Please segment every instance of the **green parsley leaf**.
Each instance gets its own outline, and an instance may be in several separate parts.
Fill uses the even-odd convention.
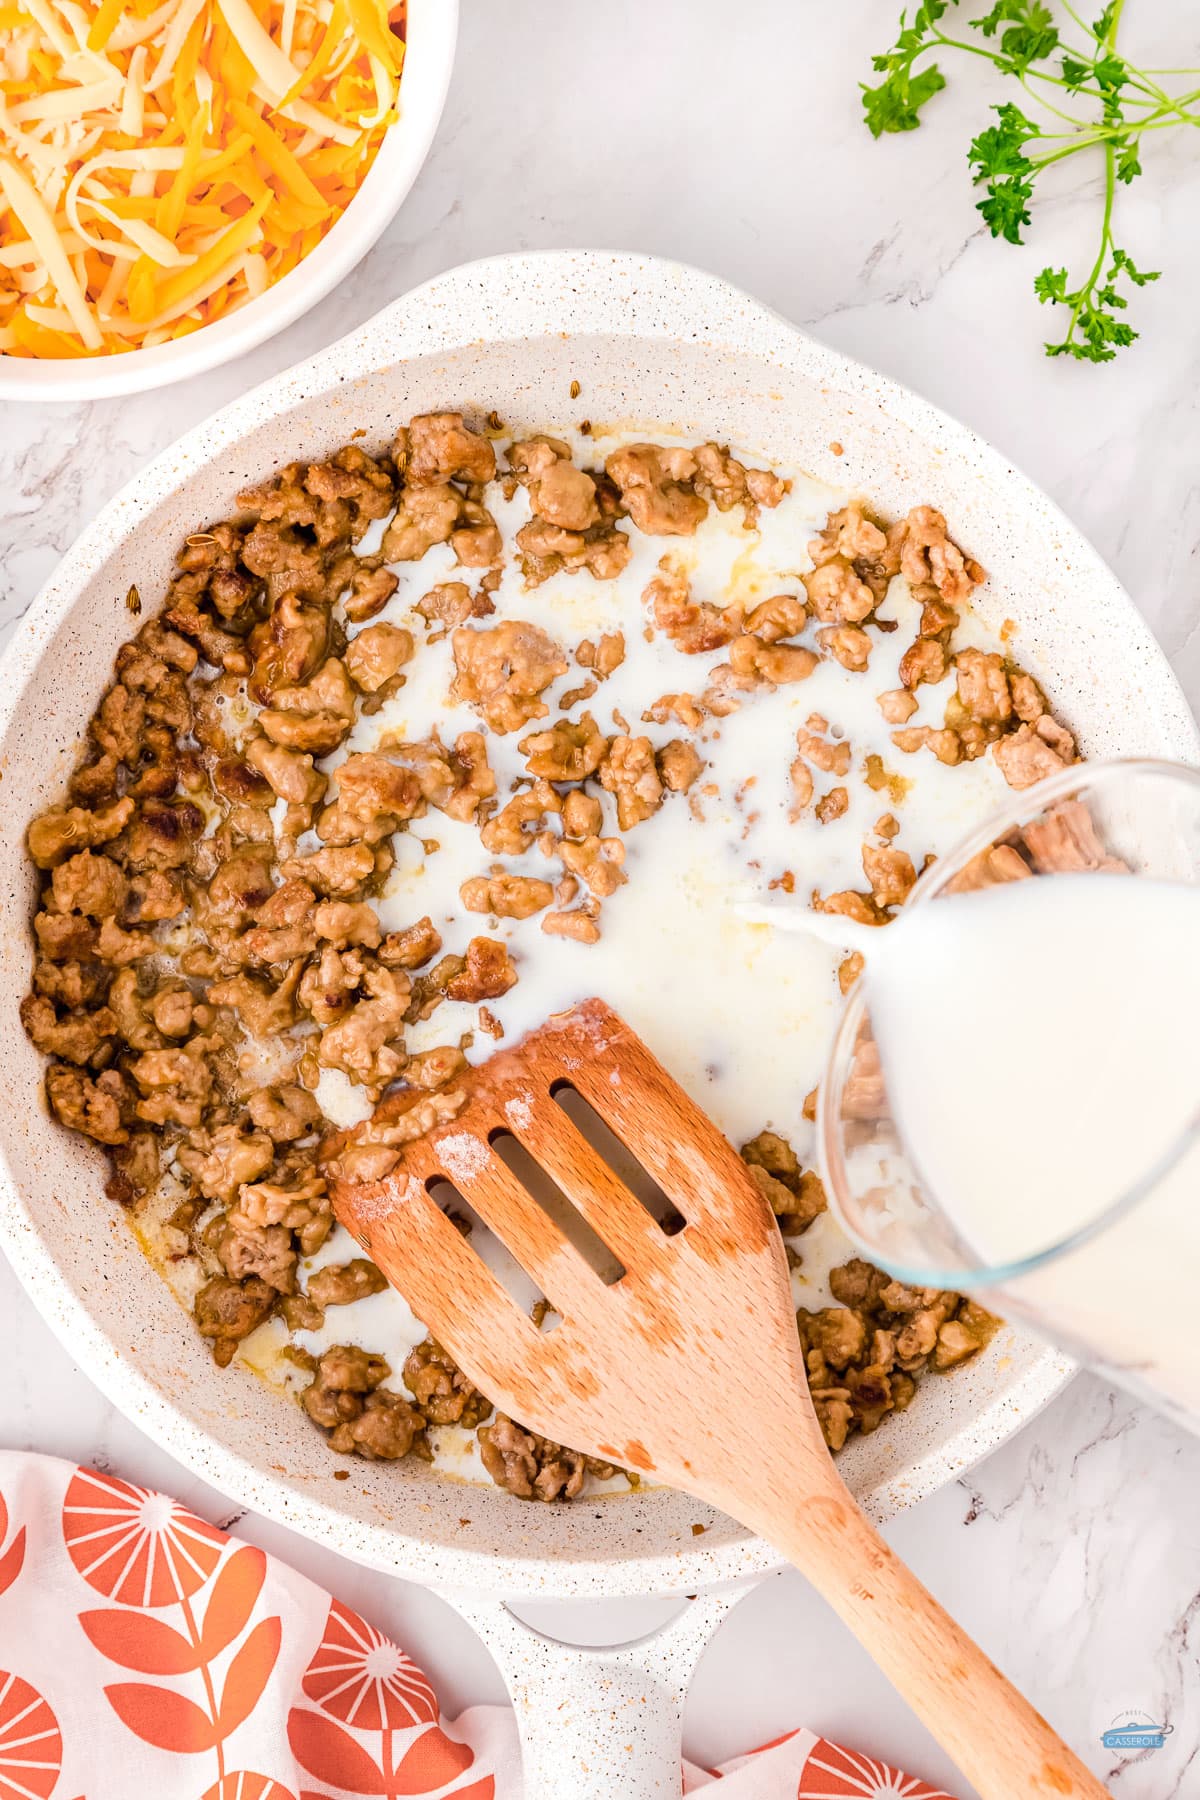
[[[1041,0],[997,0],[990,13],[971,23],[987,37],[999,36],[1001,55],[996,61],[1011,72],[1021,74],[1034,62],[1048,58],[1058,46],[1059,34],[1048,6]],[[1001,32],[1001,25],[1009,27]]]
[[[1035,277],[1034,290],[1040,302],[1065,303],[1068,273],[1065,267],[1056,270],[1048,266]]]
[[[947,84],[936,63],[916,74],[894,72],[875,89],[862,84],[864,117],[873,137],[913,130],[920,125],[920,109]]]

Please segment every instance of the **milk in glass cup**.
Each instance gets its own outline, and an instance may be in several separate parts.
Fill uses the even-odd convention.
[[[1200,1431],[1200,1350],[1194,1324],[1200,1280],[1200,771],[1159,761],[1074,766],[1028,790],[926,873],[891,926],[854,937],[867,962],[841,1017],[818,1101],[818,1145],[831,1208],[862,1254],[908,1284],[961,1291],[1056,1342],[1191,1428]]]

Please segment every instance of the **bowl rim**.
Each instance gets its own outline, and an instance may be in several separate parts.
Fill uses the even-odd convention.
[[[230,362],[269,340],[327,297],[371,249],[406,200],[428,156],[446,103],[455,60],[460,0],[410,0],[404,75],[399,118],[387,131],[356,195],[324,237],[291,271],[262,294],[209,325],[162,345],[96,357],[60,360],[12,357],[0,352],[0,401],[35,403],[74,402],[111,398],[167,386]]]
[[[357,331],[236,400],[167,449],[110,501],[68,552],[19,626],[4,660],[0,689],[0,740],[20,692],[36,679],[42,646],[121,539],[194,472],[224,454],[270,412],[279,413],[406,355],[448,354],[456,348],[521,336],[599,332],[612,338],[694,340],[798,368],[810,379],[881,410],[923,439],[970,451],[985,477],[1022,496],[1070,545],[1072,560],[1123,614],[1131,644],[1144,650],[1154,670],[1159,719],[1181,754],[1200,751],[1200,737],[1177,681],[1136,608],[1097,553],[1045,494],[975,434],[900,385],[816,341],[785,318],[722,279],[665,259],[596,251],[549,251],[480,259],[435,277],[394,302]],[[548,1596],[691,1591],[774,1567],[781,1560],[770,1546],[747,1535],[709,1546],[616,1550],[611,1558],[449,1549],[420,1536],[407,1518],[386,1528],[362,1524],[231,1450],[189,1419],[117,1347],[74,1296],[49,1246],[40,1239],[5,1168],[0,1146],[0,1179],[10,1199],[0,1211],[0,1243],[56,1333],[112,1402],[170,1454],[238,1500],[367,1564],[435,1585]],[[858,1497],[871,1516],[884,1520],[961,1474],[1059,1393],[1076,1371],[1070,1359],[1048,1346],[1015,1383],[977,1408],[943,1442]],[[638,296],[638,312],[615,316],[593,289]],[[503,328],[489,308],[489,292],[505,292]]]

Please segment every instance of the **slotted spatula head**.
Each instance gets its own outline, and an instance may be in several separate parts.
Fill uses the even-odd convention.
[[[453,1119],[404,1147],[400,1165],[381,1182],[334,1184],[335,1213],[474,1383],[519,1423],[549,1438],[722,1502],[732,1452],[765,1414],[801,1433],[825,1468],[827,1455],[807,1394],[784,1250],[772,1213],[736,1152],[621,1019],[597,998],[560,1015],[467,1075],[468,1101]],[[563,1320],[552,1332],[538,1331],[433,1197],[449,1182],[521,1264]],[[583,1098],[683,1217],[683,1227],[669,1235],[568,1114],[571,1092]],[[594,1267],[557,1222],[568,1214],[562,1195],[612,1255],[608,1269]]]

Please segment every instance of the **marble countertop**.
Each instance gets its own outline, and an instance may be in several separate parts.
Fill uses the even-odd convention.
[[[970,422],[1052,494],[1111,562],[1150,621],[1195,706],[1200,705],[1200,602],[1193,588],[1200,540],[1200,340],[1195,331],[1200,159],[1171,133],[1147,156],[1148,176],[1120,200],[1123,239],[1138,262],[1166,272],[1134,302],[1143,341],[1108,368],[1047,361],[1030,280],[1045,260],[1089,259],[1098,216],[1095,170],[1063,176],[1020,252],[991,244],[974,210],[962,154],[988,99],[972,77],[939,97],[934,125],[876,146],[860,124],[856,84],[895,24],[897,0],[861,0],[852,10],[805,0],[744,0],[732,15],[722,0],[610,0],[606,7],[563,6],[560,0],[465,1],[459,61],[442,128],[415,191],[374,253],[318,310],[245,360],[167,392],[85,407],[5,407],[0,443],[0,643],[72,539],[110,494],[178,433],[248,387],[343,333],[410,286],[459,261],[505,249],[590,246],[658,252],[712,269]],[[1200,1446],[1087,1375],[983,1466],[899,1519],[888,1535],[914,1569],[1124,1800],[1183,1800],[1200,1792]],[[433,1595],[359,1569],[254,1517],[241,1517],[116,1415],[64,1353],[0,1265],[0,1443],[52,1451],[159,1484],[291,1559],[401,1636],[440,1682],[449,1708],[503,1695],[496,1669],[461,1620]],[[734,1611],[701,1665],[689,1699],[685,1741],[692,1757],[709,1764],[801,1722],[849,1738],[961,1793],[947,1762],[799,1576],[767,1580]],[[1173,1725],[1165,1747],[1123,1759],[1098,1741],[1114,1716],[1136,1708]],[[1198,28],[1167,8],[1142,7],[1158,15],[1160,62],[1200,62]],[[629,1607],[602,1625],[616,1641],[645,1629]],[[573,1607],[560,1618],[561,1636],[586,1635],[595,1625]]]

